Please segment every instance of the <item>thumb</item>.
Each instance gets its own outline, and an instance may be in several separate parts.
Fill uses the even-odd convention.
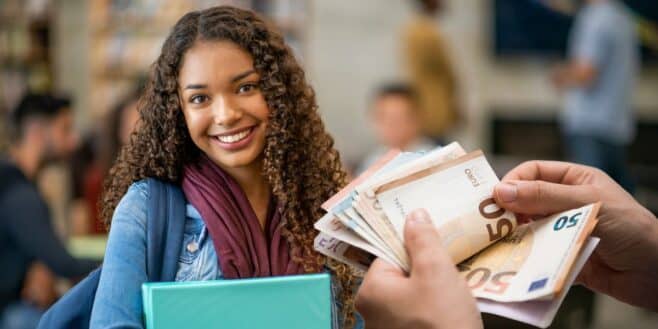
[[[568,185],[537,181],[509,180],[511,181],[504,181],[496,185],[494,191],[494,197],[498,205],[515,213],[530,215],[546,215],[583,206],[584,205],[598,201],[598,195],[593,187],[589,185]]]
[[[429,215],[425,209],[416,209],[407,216],[404,231],[405,244],[411,263],[410,275],[413,277],[418,277],[422,280],[427,279],[431,280],[436,278],[442,267],[447,266],[455,267],[452,261],[442,246],[440,236]]]

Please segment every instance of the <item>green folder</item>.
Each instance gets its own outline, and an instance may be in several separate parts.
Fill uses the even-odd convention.
[[[183,328],[190,329],[228,328],[232,329],[273,328],[300,329],[332,329],[332,309],[331,286],[329,273],[318,274],[273,277],[252,279],[178,282],[144,283],[142,287],[146,329],[155,329]]]

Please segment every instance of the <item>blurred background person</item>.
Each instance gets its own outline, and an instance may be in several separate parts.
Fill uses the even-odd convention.
[[[631,105],[631,95],[636,79],[639,63],[639,47],[636,35],[635,24],[627,7],[617,0],[585,0],[577,15],[569,37],[568,48],[568,61],[554,70],[553,81],[556,87],[566,92],[561,126],[568,159],[575,162],[600,168],[612,177],[629,192],[633,193],[633,182],[627,168],[626,148],[634,140],[636,121]]]
[[[80,146],[76,151],[71,162],[72,194],[71,209],[72,235],[105,234],[107,231],[99,216],[99,203],[103,182],[109,171],[121,148],[128,143],[131,134],[136,128],[139,117],[137,106],[141,91],[141,83],[137,83],[135,88],[127,93],[106,116],[106,120],[102,121],[98,128],[94,130],[84,138]]]
[[[369,116],[379,146],[363,159],[358,168],[357,174],[363,172],[379,158],[385,154],[388,150],[397,149],[410,152],[430,150],[436,146],[431,140],[423,136],[422,125],[417,95],[410,85],[399,82],[382,85],[376,91],[370,105]]]
[[[97,208],[98,194],[100,190],[97,186],[102,184],[103,174],[100,169],[100,149],[99,145],[101,141],[97,132],[95,131],[89,134],[83,135],[79,147],[75,150],[70,162],[70,177],[71,193],[68,212],[70,215],[70,225],[69,230],[70,236],[84,236],[105,233],[104,225],[98,224],[97,215]]]
[[[451,128],[456,124],[460,115],[456,75],[443,38],[436,24],[436,17],[442,13],[444,6],[444,1],[438,0],[415,0],[417,13],[404,29],[402,43],[405,68],[418,97],[420,118],[422,123],[423,133],[438,141],[442,141]]]
[[[102,158],[104,172],[107,172],[117,157],[122,147],[129,142],[131,134],[137,127],[139,116],[137,108],[141,92],[141,87],[142,83],[138,83],[135,88],[124,97],[111,111],[108,117],[108,125],[106,130]]]
[[[52,272],[57,275],[70,278],[81,277],[97,266],[97,262],[74,259],[67,251],[53,229],[48,206],[38,191],[34,181],[42,168],[49,163],[66,159],[76,147],[77,137],[73,129],[73,115],[70,101],[47,94],[28,94],[20,102],[17,107],[11,114],[10,122],[9,151],[0,161],[0,266],[3,270],[0,275],[0,328],[35,328],[41,312],[55,300]]]
[[[555,87],[564,92],[564,108],[559,121],[567,160],[599,168],[607,173],[629,192],[634,192],[633,182],[627,167],[626,147],[632,142],[635,135],[635,119],[631,105],[631,96],[639,63],[639,47],[635,33],[635,24],[628,9],[622,3],[615,0],[585,0],[576,7],[578,10],[568,37],[567,50],[567,61],[554,69],[552,79]],[[580,286],[571,291],[566,305],[573,303],[577,304],[573,309],[581,308],[584,312],[583,324],[590,327],[594,319],[596,295]],[[568,320],[563,317],[557,321],[560,326],[567,326]]]

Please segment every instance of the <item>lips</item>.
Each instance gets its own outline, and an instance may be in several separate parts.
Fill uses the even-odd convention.
[[[243,130],[237,133],[228,135],[219,135],[215,137],[220,141],[224,143],[234,143],[244,139],[245,138],[250,134],[253,127],[250,128],[245,130]]]
[[[211,136],[211,140],[217,145],[224,149],[232,151],[241,149],[249,145],[253,138],[257,125],[238,129],[225,133]]]

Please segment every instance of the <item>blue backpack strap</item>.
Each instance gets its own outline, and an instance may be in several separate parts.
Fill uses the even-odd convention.
[[[186,201],[179,186],[148,177],[147,182],[149,190],[149,201],[147,215],[147,274],[149,282],[166,281],[174,281],[178,265],[178,259],[183,239]],[[38,329],[88,329],[94,300],[101,274],[102,267],[92,272],[55,303],[42,317],[39,323]]]
[[[178,259],[183,239],[185,216],[185,208],[186,204],[184,196],[179,186],[152,178],[148,178],[147,183],[149,191],[149,204],[147,218],[147,253],[146,258],[148,282],[174,281],[178,267]]]
[[[37,328],[40,329],[85,329],[89,328],[93,303],[100,278],[101,272],[101,267],[90,273],[88,276],[77,284],[48,309],[41,318]]]

